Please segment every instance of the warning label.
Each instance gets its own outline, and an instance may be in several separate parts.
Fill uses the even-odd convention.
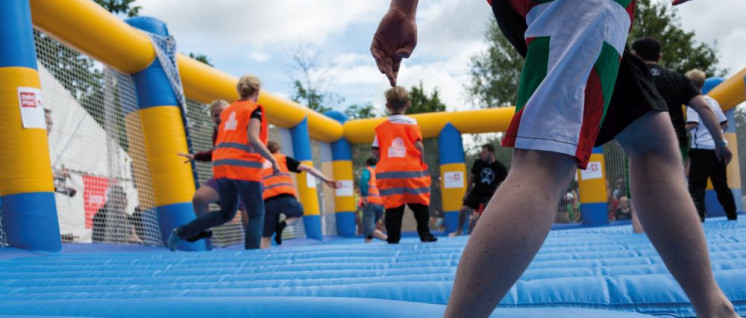
[[[18,99],[22,123],[24,128],[31,128],[46,129],[46,123],[41,96],[41,92],[39,89],[31,87],[18,87]]]

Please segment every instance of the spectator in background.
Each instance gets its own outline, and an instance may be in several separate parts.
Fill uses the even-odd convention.
[[[68,185],[68,182],[71,178],[70,171],[63,166],[59,169],[52,167],[55,192],[59,193],[64,194],[72,198],[76,195],[77,191],[75,188]],[[44,108],[47,134],[48,136],[51,132],[53,125],[52,114],[51,116],[52,110]]]
[[[632,210],[629,198],[625,196],[624,196],[619,199],[619,201],[618,206],[615,211],[614,215],[614,219],[617,220],[631,219]]]
[[[692,136],[691,145],[689,152],[690,161],[689,184],[689,191],[694,201],[701,221],[704,222],[706,214],[704,198],[708,178],[711,180],[718,200],[725,210],[728,220],[737,220],[735,199],[727,183],[726,163],[718,159],[715,150],[715,144],[711,135],[708,130],[700,124],[700,116],[691,107],[687,107],[687,116],[686,129],[690,131]],[[720,126],[724,131],[728,126],[727,118],[723,113],[717,101],[708,96],[703,96],[710,110],[715,114]],[[696,69],[688,72],[684,75],[691,80],[700,92],[706,78],[705,73]]]
[[[130,221],[129,215],[126,213],[127,203],[127,196],[124,190],[121,186],[116,185],[109,187],[106,203],[97,212],[93,218],[93,242],[102,242],[120,244],[144,244],[136,232],[136,228]]]

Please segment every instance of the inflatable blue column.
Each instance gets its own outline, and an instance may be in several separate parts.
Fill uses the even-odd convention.
[[[304,209],[304,216],[303,218],[306,236],[313,239],[319,240],[323,240],[323,235],[321,225],[320,212],[315,178],[306,172],[303,172],[297,175],[297,185],[299,198]],[[301,163],[309,166],[313,166],[312,156],[307,118],[305,118],[294,127],[290,129],[295,159]]]
[[[334,179],[339,182],[342,186],[335,191],[335,211],[337,234],[342,237],[354,237],[356,233],[356,214],[355,216],[356,207],[354,199],[354,181],[351,144],[343,137],[331,144],[332,149],[333,171]],[[324,114],[327,116],[336,120],[342,124],[347,121],[348,117],[343,113],[336,111],[331,111]]]
[[[180,103],[159,60],[156,58],[147,68],[131,75],[135,86],[139,109],[125,110],[128,137],[132,138],[129,150],[132,157],[137,163],[148,167],[149,175],[136,172],[136,182],[140,192],[152,190],[153,198],[141,195],[140,206],[145,210],[156,208],[162,240],[166,240],[173,229],[194,219],[195,215],[191,201],[195,190],[194,176],[190,165],[186,165],[175,153],[188,151],[188,145]],[[161,36],[169,36],[165,23],[156,19],[147,17],[137,17],[125,20],[127,23],[139,29]],[[178,248],[188,250],[206,250],[204,240],[193,243],[183,242]]]
[[[38,74],[29,0],[1,0],[0,5],[0,123],[0,137],[0,151],[3,161],[0,165],[0,198],[3,208],[2,223],[9,246],[32,250],[50,252],[59,252],[62,248],[54,194],[53,176],[49,154],[44,110],[41,98],[40,79]]]
[[[724,136],[733,155],[731,162],[727,167],[727,171],[728,187],[732,190],[736,205],[736,211],[743,211],[743,206],[740,173],[739,162],[739,154],[736,130],[737,126],[734,113],[735,107],[725,113],[728,123],[728,127],[724,132]],[[725,212],[722,206],[717,199],[717,195],[709,179],[707,185],[707,189],[705,193],[705,209],[707,212],[707,217],[716,217],[725,216]],[[723,82],[725,78],[707,78],[701,92],[706,94],[716,86]]]
[[[442,130],[438,136],[439,150],[440,174],[441,176],[440,185],[443,207],[445,232],[450,233],[456,231],[458,227],[459,212],[463,204],[462,200],[466,190],[466,166],[461,134],[452,124],[448,123]],[[468,222],[464,225],[468,227]]]
[[[586,226],[596,226],[608,224],[608,205],[606,191],[606,186],[605,165],[602,147],[594,147],[586,170],[578,170],[578,181],[580,201],[581,205],[580,207],[582,218],[582,224]]]

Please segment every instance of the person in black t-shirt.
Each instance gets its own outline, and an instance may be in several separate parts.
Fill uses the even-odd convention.
[[[505,166],[495,159],[495,148],[490,144],[486,144],[482,146],[479,159],[474,162],[467,184],[467,192],[464,198],[463,205],[459,213],[459,226],[455,232],[449,234],[450,237],[463,235],[463,228],[466,223],[467,216],[471,211],[480,209],[480,205],[487,204],[498,187],[507,176],[507,170]]]
[[[713,137],[720,152],[726,145],[721,133],[719,124],[714,114],[709,108],[701,93],[689,79],[682,75],[658,65],[662,57],[661,44],[656,38],[646,37],[635,41],[632,46],[632,53],[644,61],[653,77],[656,88],[667,104],[668,110],[678,141],[683,163],[687,161],[689,144],[686,132],[683,109],[682,105],[688,105],[699,114],[708,130],[715,131]]]

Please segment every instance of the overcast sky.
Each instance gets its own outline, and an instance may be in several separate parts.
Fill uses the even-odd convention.
[[[301,75],[290,71],[293,65],[292,55],[302,44],[319,54],[318,71],[314,76],[326,79],[325,90],[337,93],[346,99],[342,105],[371,102],[382,111],[383,105],[383,91],[389,86],[386,78],[379,73],[369,52],[370,41],[380,19],[388,7],[388,1],[328,0],[139,0],[135,2],[142,7],[141,15],[153,16],[166,22],[172,35],[176,37],[180,52],[194,52],[207,55],[216,68],[236,76],[248,73],[257,74],[263,81],[263,89],[282,96],[289,96],[292,92],[291,80]],[[485,0],[421,0],[418,9],[419,43],[411,58],[404,61],[399,74],[399,84],[408,87],[422,82],[428,92],[437,87],[449,110],[468,108],[464,86],[468,81],[468,63],[470,58],[487,47],[483,34],[493,14]],[[744,19],[746,0],[696,0],[676,7],[685,30],[695,30],[697,40],[711,44],[715,42],[720,55],[720,66],[729,69],[730,75],[746,67],[746,23]]]

